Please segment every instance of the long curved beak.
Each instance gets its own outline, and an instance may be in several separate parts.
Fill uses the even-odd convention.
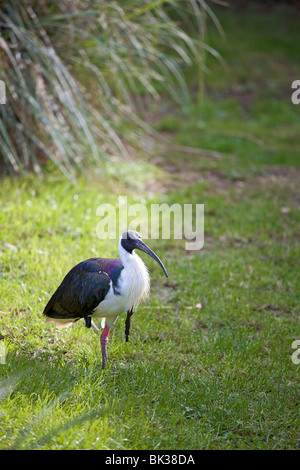
[[[136,244],[135,248],[140,250],[146,253],[156,260],[157,262],[161,267],[166,277],[168,278],[168,274],[162,262],[154,252],[141,240],[136,240]]]

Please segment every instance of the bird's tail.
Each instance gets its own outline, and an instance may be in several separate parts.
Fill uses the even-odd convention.
[[[66,328],[72,325],[77,319],[72,320],[68,319],[61,319],[49,317],[46,317],[45,322],[48,323],[54,324],[58,329],[61,329]]]

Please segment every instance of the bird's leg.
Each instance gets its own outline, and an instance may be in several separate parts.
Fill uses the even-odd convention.
[[[129,333],[130,329],[131,319],[132,314],[133,316],[134,310],[132,307],[127,313],[127,317],[125,323],[125,334],[126,342],[128,342]]]
[[[106,324],[105,327],[102,333],[100,338],[102,353],[102,369],[106,368],[105,367],[105,364],[107,360],[107,346],[109,331],[110,329]]]

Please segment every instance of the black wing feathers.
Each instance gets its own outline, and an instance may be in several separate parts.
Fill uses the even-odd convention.
[[[109,275],[101,270],[101,259],[93,258],[82,262],[71,269],[53,295],[44,309],[44,315],[54,318],[60,318],[69,319],[80,318],[88,316],[105,297],[109,290],[110,286],[110,279]]]

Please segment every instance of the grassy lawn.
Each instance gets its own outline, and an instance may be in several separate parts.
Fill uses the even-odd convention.
[[[298,24],[293,15],[279,10],[272,13],[217,13],[228,37],[225,43],[213,28],[208,29],[209,40],[227,62],[226,69],[213,58],[208,63],[210,71],[204,103],[195,102],[183,109],[156,110],[156,129],[171,140],[167,155],[158,155],[153,165],[134,167],[142,179],[129,177],[125,187],[114,188],[80,180],[75,187],[54,173],[42,181],[32,178],[1,180],[0,311],[0,344],[5,346],[5,364],[0,364],[0,449],[299,449],[299,365],[292,363],[292,342],[299,338],[299,253],[300,193],[299,108],[291,103],[291,81],[300,78],[298,55]],[[156,263],[142,254],[152,276],[151,298],[133,316],[129,344],[124,341],[124,315],[113,325],[108,346],[109,363],[102,372],[99,337],[80,322],[70,329],[59,331],[43,322],[42,311],[50,296],[68,270],[79,261],[94,256],[116,257],[117,241],[103,241],[96,238],[97,206],[103,202],[117,203],[118,194],[128,195],[128,204],[145,200],[148,207],[154,202],[205,204],[205,242],[202,251],[186,251],[184,240],[149,240],[148,244],[162,259],[169,273],[167,281]],[[198,148],[197,154],[182,150],[182,146]]]

